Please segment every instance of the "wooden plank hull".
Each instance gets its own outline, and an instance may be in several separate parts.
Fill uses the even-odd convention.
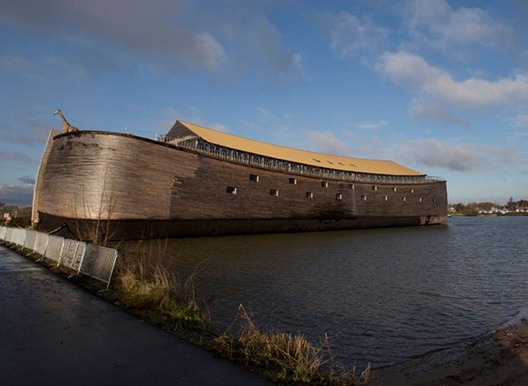
[[[105,132],[77,132],[54,136],[48,143],[38,175],[35,191],[37,207],[34,211],[34,219],[40,230],[50,231],[64,224],[79,238],[89,238],[95,228],[99,229],[98,234],[113,239],[127,239],[328,230],[394,226],[445,224],[447,220],[447,197],[445,181],[429,181],[401,183],[343,181],[298,175],[221,160],[163,143],[129,135]]]
[[[49,230],[61,228],[64,224],[68,226],[61,230],[61,234],[76,237],[81,236],[90,240],[98,227],[96,238],[100,241],[108,238],[114,240],[166,238],[233,235],[269,233],[322,231],[411,226],[445,224],[445,218],[440,216],[432,217],[370,217],[350,219],[327,220],[309,219],[259,219],[187,220],[114,220],[102,222],[95,220],[72,219],[40,213],[42,221]]]

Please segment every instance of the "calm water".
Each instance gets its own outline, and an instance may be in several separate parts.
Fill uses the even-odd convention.
[[[260,327],[303,334],[315,343],[319,343],[324,333],[329,333],[333,353],[344,366],[364,366],[369,361],[375,367],[396,363],[414,356],[458,344],[490,331],[511,320],[528,308],[528,217],[455,217],[449,219],[449,226],[384,229],[296,234],[181,239],[153,242],[149,248],[161,248],[167,252],[164,263],[184,276],[198,268],[195,281],[199,295],[206,299],[213,321],[220,329],[227,328],[234,319],[240,303],[251,312]]]

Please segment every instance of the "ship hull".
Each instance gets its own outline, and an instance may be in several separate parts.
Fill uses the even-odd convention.
[[[50,136],[39,171],[35,189],[34,220],[40,230],[51,231],[60,228],[62,233],[68,232],[81,239],[103,238],[115,240],[285,232],[315,231],[442,224],[447,222],[447,198],[445,181],[424,181],[419,183],[346,181],[320,177],[298,175],[221,160],[168,144],[129,135],[104,132],[77,132]]]
[[[446,224],[446,219],[442,216],[429,216],[369,217],[349,219],[330,220],[308,219],[235,219],[201,220],[116,220],[103,221],[68,218],[40,213],[43,226],[46,230],[61,229],[60,234],[76,237],[82,237],[91,239],[95,229],[97,228],[98,241],[107,239],[107,234],[111,240],[168,238],[212,236],[241,235],[267,233],[308,232],[393,227],[432,225]]]

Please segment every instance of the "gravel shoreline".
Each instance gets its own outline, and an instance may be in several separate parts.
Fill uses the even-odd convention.
[[[464,347],[448,349],[437,352],[397,365],[373,371],[370,384],[375,385],[475,385],[483,386],[490,385],[528,385],[528,319],[522,318],[519,323],[501,328],[492,333],[478,339]]]

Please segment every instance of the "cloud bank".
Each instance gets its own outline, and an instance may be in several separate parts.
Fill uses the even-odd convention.
[[[15,205],[21,207],[31,206],[32,202],[33,194],[33,184],[0,184],[0,201],[5,203],[9,205]]]
[[[398,144],[401,149],[400,158],[412,163],[417,163],[431,167],[441,168],[457,172],[479,171],[483,172],[513,165],[518,165],[523,159],[528,161],[528,153],[522,153],[512,147],[495,148],[490,146],[475,143],[453,144],[446,143],[435,139],[422,139],[416,140],[404,141]]]
[[[528,77],[520,74],[515,75],[509,78],[503,78],[493,81],[473,77],[462,81],[455,80],[451,74],[444,70],[430,65],[422,57],[406,52],[389,52],[382,55],[376,68],[395,83],[405,85],[418,94],[422,93],[438,99],[452,103],[469,107],[477,107],[481,108],[509,104],[516,104],[519,100],[528,101]]]
[[[515,30],[483,7],[453,6],[446,0],[404,0],[392,5],[401,22],[395,25],[385,20],[376,20],[366,11],[363,15],[346,12],[336,13],[328,30],[331,49],[342,58],[352,60],[368,58],[363,63],[380,73],[394,84],[409,91],[412,97],[408,111],[411,116],[424,118],[441,123],[469,128],[471,124],[463,115],[461,109],[482,109],[525,105],[528,100],[528,74],[515,68],[507,69],[508,73],[492,77],[488,74],[477,72],[470,67],[483,57],[483,52],[499,55],[503,53],[522,56],[522,50],[517,49]],[[467,67],[467,73],[455,73],[447,68],[454,64]],[[509,119],[521,122],[522,117]],[[418,102],[425,99],[426,103]]]
[[[299,79],[302,75],[302,58],[300,53],[290,51],[283,46],[279,32],[254,7],[250,7],[244,12],[235,12],[225,15],[228,1],[219,1],[211,5],[178,0],[129,1],[125,0],[95,0],[91,1],[73,0],[29,0],[22,2],[3,1],[0,21],[42,34],[62,37],[63,43],[77,50],[80,56],[75,64],[70,56],[70,64],[58,58],[57,63],[80,67],[80,73],[89,73],[95,71],[89,66],[107,69],[123,70],[126,61],[141,63],[147,68],[157,69],[176,74],[181,73],[183,68],[203,71],[213,74],[238,74],[250,65],[260,68],[264,74],[277,72],[285,79]],[[4,59],[4,65],[13,65],[20,62],[26,66],[31,65],[23,58]]]

